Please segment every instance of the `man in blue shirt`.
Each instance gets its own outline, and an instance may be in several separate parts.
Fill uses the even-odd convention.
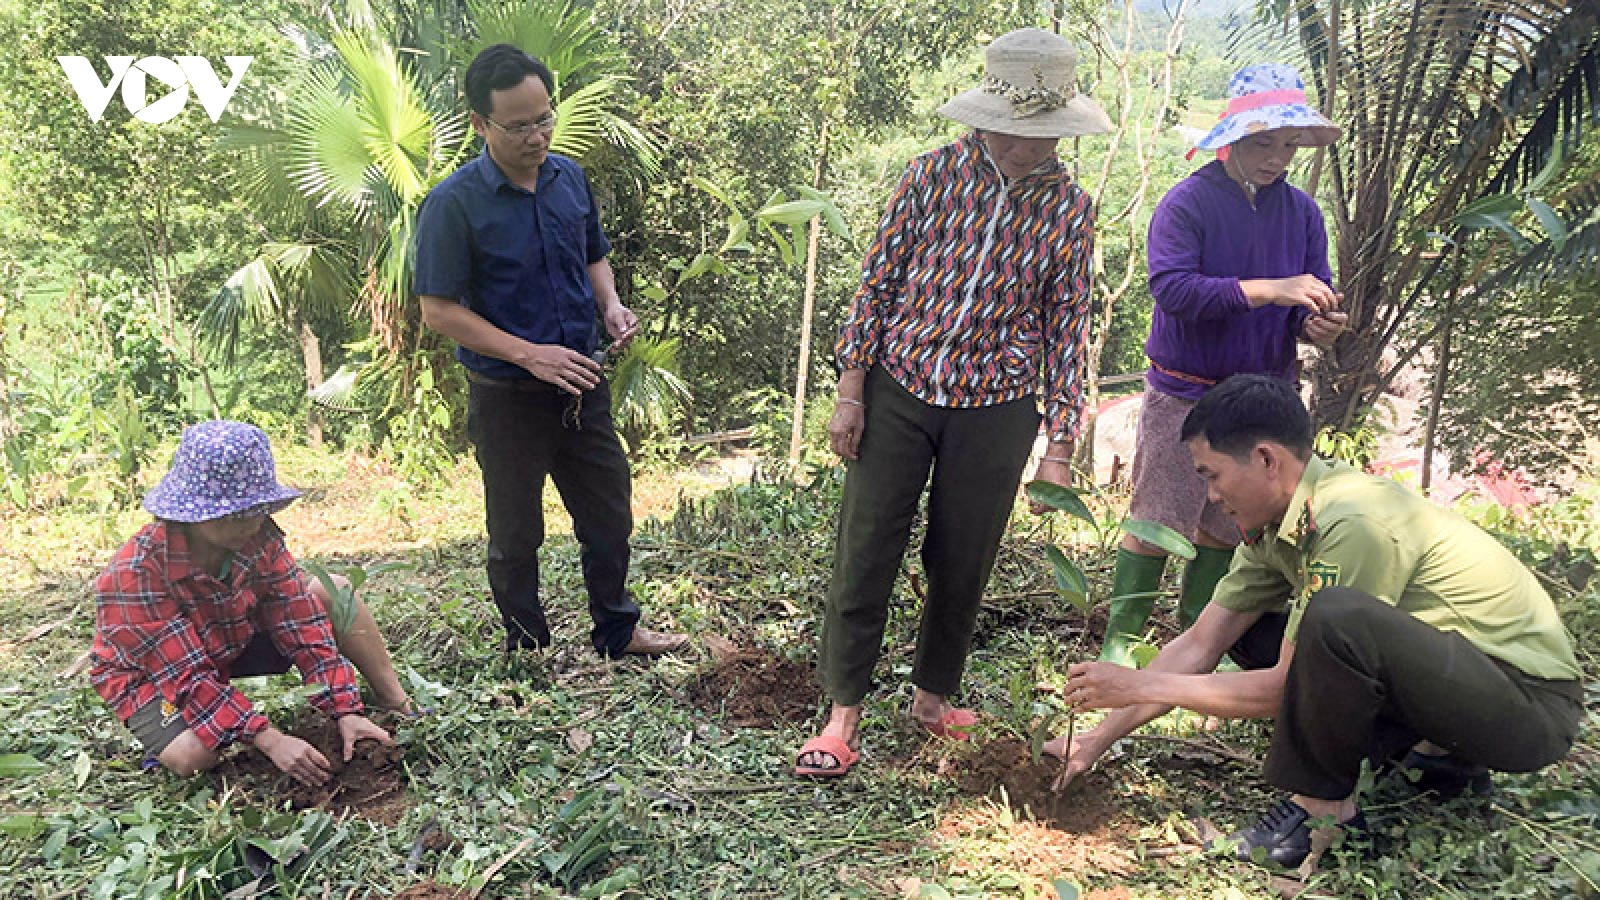
[[[546,66],[508,43],[484,49],[469,66],[464,79],[472,126],[485,143],[485,151],[435,187],[421,209],[417,232],[415,285],[426,325],[455,340],[470,383],[468,428],[484,478],[490,588],[507,630],[506,650],[547,646],[551,638],[539,597],[538,551],[543,539],[542,490],[547,475],[553,479],[573,520],[593,623],[591,641],[602,655],[667,653],[684,645],[686,637],[636,627],[641,613],[625,586],[632,530],[630,469],[611,420],[609,390],[597,359],[599,319],[619,348],[638,332],[638,318],[619,301],[595,200],[585,174],[573,160],[548,152],[557,117],[551,101],[554,77]]]

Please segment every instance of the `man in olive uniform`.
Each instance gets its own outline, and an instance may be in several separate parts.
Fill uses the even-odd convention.
[[[1253,825],[1229,837],[1239,857],[1297,867],[1310,852],[1311,820],[1333,821],[1351,831],[1366,827],[1353,795],[1364,758],[1380,765],[1410,749],[1400,767],[1421,770],[1418,786],[1445,794],[1488,789],[1488,770],[1534,771],[1566,755],[1583,715],[1580,676],[1570,637],[1536,578],[1489,534],[1395,482],[1313,456],[1311,419],[1290,384],[1245,374],[1228,379],[1198,402],[1180,432],[1213,499],[1222,503],[1246,537],[1197,625],[1168,644],[1145,671],[1101,662],[1071,666],[1065,696],[1079,707],[1113,709],[1101,725],[1071,742],[1068,776],[1086,771],[1113,742],[1176,706],[1215,716],[1276,719],[1264,776],[1290,795]],[[1246,671],[1213,672],[1225,652]],[[1065,754],[1065,739],[1056,739],[1045,750]]]

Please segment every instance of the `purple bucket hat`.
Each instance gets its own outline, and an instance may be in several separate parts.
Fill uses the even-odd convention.
[[[1307,132],[1301,146],[1321,146],[1334,143],[1340,135],[1341,129],[1307,103],[1304,84],[1297,71],[1289,65],[1272,63],[1245,67],[1233,76],[1228,87],[1229,101],[1221,121],[1195,144],[1199,150],[1214,150],[1229,146],[1252,134],[1280,128],[1298,128]]]
[[[235,421],[210,421],[186,427],[168,473],[144,498],[143,507],[157,518],[184,523],[196,523],[259,510],[268,514],[280,510],[300,496],[300,491],[278,484],[267,434],[255,426]]]

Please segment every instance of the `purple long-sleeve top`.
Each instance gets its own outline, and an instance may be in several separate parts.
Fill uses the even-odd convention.
[[[1251,309],[1241,288],[1241,280],[1312,274],[1332,286],[1325,225],[1314,199],[1282,178],[1259,189],[1253,208],[1241,187],[1226,174],[1220,162],[1212,161],[1173,187],[1158,204],[1148,231],[1149,285],[1156,304],[1146,352],[1152,364],[1147,376],[1152,387],[1170,395],[1196,400],[1213,384],[1235,373],[1253,373],[1288,379],[1295,378],[1296,342],[1308,313],[1304,308],[1270,305]]]

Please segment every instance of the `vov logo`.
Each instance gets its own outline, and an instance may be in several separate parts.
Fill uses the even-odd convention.
[[[223,85],[207,59],[197,56],[179,56],[175,60],[161,57],[104,56],[111,73],[110,81],[102,83],[91,62],[83,56],[57,56],[58,61],[92,121],[98,122],[120,84],[123,103],[138,120],[154,124],[164,123],[179,115],[186,106],[191,86],[212,121],[217,122],[253,60],[251,56],[224,56],[231,78],[227,85]],[[152,78],[171,89],[153,102],[148,102],[147,81]]]

